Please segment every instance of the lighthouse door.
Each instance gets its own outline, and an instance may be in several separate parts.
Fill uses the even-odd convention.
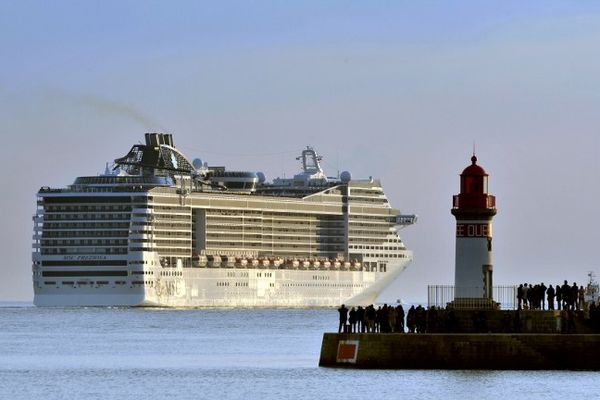
[[[489,264],[485,264],[483,265],[482,266],[483,280],[484,288],[484,297],[490,299],[494,298],[493,297],[492,288],[493,283],[492,282],[492,278],[493,266]]]

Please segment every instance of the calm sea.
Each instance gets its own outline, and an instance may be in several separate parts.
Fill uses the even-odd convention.
[[[0,398],[9,399],[262,399],[520,399],[598,398],[600,389],[600,373],[581,372],[389,371],[370,370],[366,371],[318,368],[318,359],[323,332],[336,330],[337,311],[317,309],[293,310],[222,310],[218,309],[184,310],[109,308],[38,308],[22,303],[0,303]]]

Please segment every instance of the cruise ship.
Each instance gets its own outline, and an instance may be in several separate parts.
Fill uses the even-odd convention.
[[[99,176],[81,176],[65,188],[42,187],[37,194],[37,208],[34,218],[32,262],[34,304],[38,306],[137,306],[160,307],[322,307],[372,304],[378,296],[410,263],[413,257],[398,235],[398,229],[416,222],[416,215],[404,215],[390,205],[378,179],[354,179],[347,170],[334,178],[326,176],[320,164],[321,158],[312,147],[306,147],[298,158],[302,171],[291,178],[277,178],[268,183],[262,172],[232,171],[220,166],[210,166],[197,158],[192,161],[176,148],[171,134],[146,133],[144,144],[135,144],[125,156],[117,159]]]

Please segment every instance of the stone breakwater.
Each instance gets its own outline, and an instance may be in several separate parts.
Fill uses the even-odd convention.
[[[450,334],[346,334],[324,333],[319,365],[325,367],[365,368],[380,369],[473,369],[496,370],[600,370],[600,335],[594,334],[501,334],[497,333],[467,334],[462,333]]]

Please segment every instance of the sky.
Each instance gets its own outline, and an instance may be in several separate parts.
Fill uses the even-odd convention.
[[[63,187],[77,176],[101,174],[106,163],[124,155],[148,130],[173,133],[176,146],[190,157],[235,169],[263,171],[268,179],[296,174],[299,167],[295,158],[306,145],[314,146],[324,157],[323,167],[330,176],[347,169],[357,178],[380,177],[391,204],[406,214],[419,214],[418,224],[401,230],[402,239],[414,253],[414,262],[382,296],[383,301],[425,302],[429,285],[454,283],[454,218],[450,213],[452,195],[459,193],[459,173],[468,165],[474,146],[480,163],[490,175],[489,191],[497,197],[498,214],[494,219],[494,284],[509,285],[525,282],[561,283],[563,279],[585,284],[588,271],[600,272],[597,253],[600,187],[600,3],[584,1],[313,1],[291,2],[265,1],[0,1],[0,138],[3,142],[0,166],[4,172],[0,210],[0,300],[32,301],[31,274],[32,217],[36,208],[36,191],[42,186]]]

